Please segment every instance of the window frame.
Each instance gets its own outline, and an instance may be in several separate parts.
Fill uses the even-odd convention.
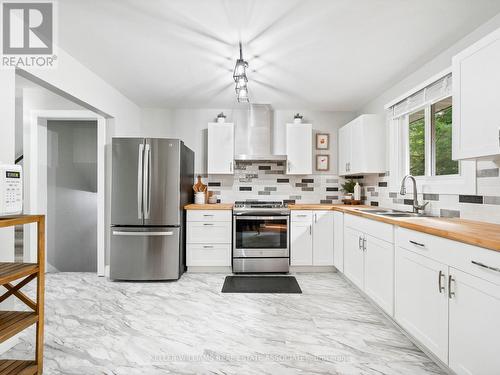
[[[409,137],[409,121],[410,115],[423,110],[424,112],[424,126],[425,162],[424,175],[414,177],[423,179],[428,178],[441,178],[445,179],[449,177],[457,177],[461,175],[461,164],[459,160],[458,167],[459,172],[457,174],[443,175],[436,175],[436,162],[435,121],[434,115],[432,109],[433,105],[445,99],[452,98],[452,95],[448,95],[418,107],[406,115],[402,116],[404,122],[400,125],[404,127],[402,134],[405,138],[404,148],[403,152],[406,156],[405,174],[410,174],[410,160]]]
[[[408,129],[409,113],[394,119],[392,115],[388,115],[389,131],[388,139],[389,143],[388,156],[390,179],[389,183],[392,191],[399,191],[403,177],[409,173],[409,146]],[[461,194],[476,195],[476,162],[473,160],[459,160],[459,174],[455,175],[430,176],[415,176],[417,187],[419,193],[448,194]],[[407,189],[408,193],[412,193],[412,185],[408,184]],[[430,143],[426,142],[426,147],[430,147]],[[428,159],[425,163],[429,163]]]

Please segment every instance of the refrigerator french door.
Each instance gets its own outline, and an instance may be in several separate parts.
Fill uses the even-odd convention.
[[[110,279],[135,280],[149,280],[178,279],[183,271],[182,266],[182,237],[181,164],[182,142],[175,139],[131,138],[113,138],[112,147],[112,202],[110,272]]]

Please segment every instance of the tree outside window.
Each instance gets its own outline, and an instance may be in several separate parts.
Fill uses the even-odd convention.
[[[412,113],[408,116],[408,151],[409,173],[415,176],[446,176],[459,174],[459,162],[452,160],[452,98],[448,97],[437,102],[427,106]]]

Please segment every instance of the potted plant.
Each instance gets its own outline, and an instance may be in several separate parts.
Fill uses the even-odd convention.
[[[352,196],[354,192],[354,188],[356,184],[356,182],[352,179],[350,179],[345,182],[346,183],[341,184],[342,190],[345,194],[346,194],[345,199],[352,199]]]

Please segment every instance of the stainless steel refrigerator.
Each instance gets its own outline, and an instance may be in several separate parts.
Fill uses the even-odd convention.
[[[112,138],[112,197],[110,271],[110,278],[116,280],[174,280],[180,278],[185,269],[185,220],[184,205],[193,201],[194,161],[194,152],[177,139],[141,138]]]

